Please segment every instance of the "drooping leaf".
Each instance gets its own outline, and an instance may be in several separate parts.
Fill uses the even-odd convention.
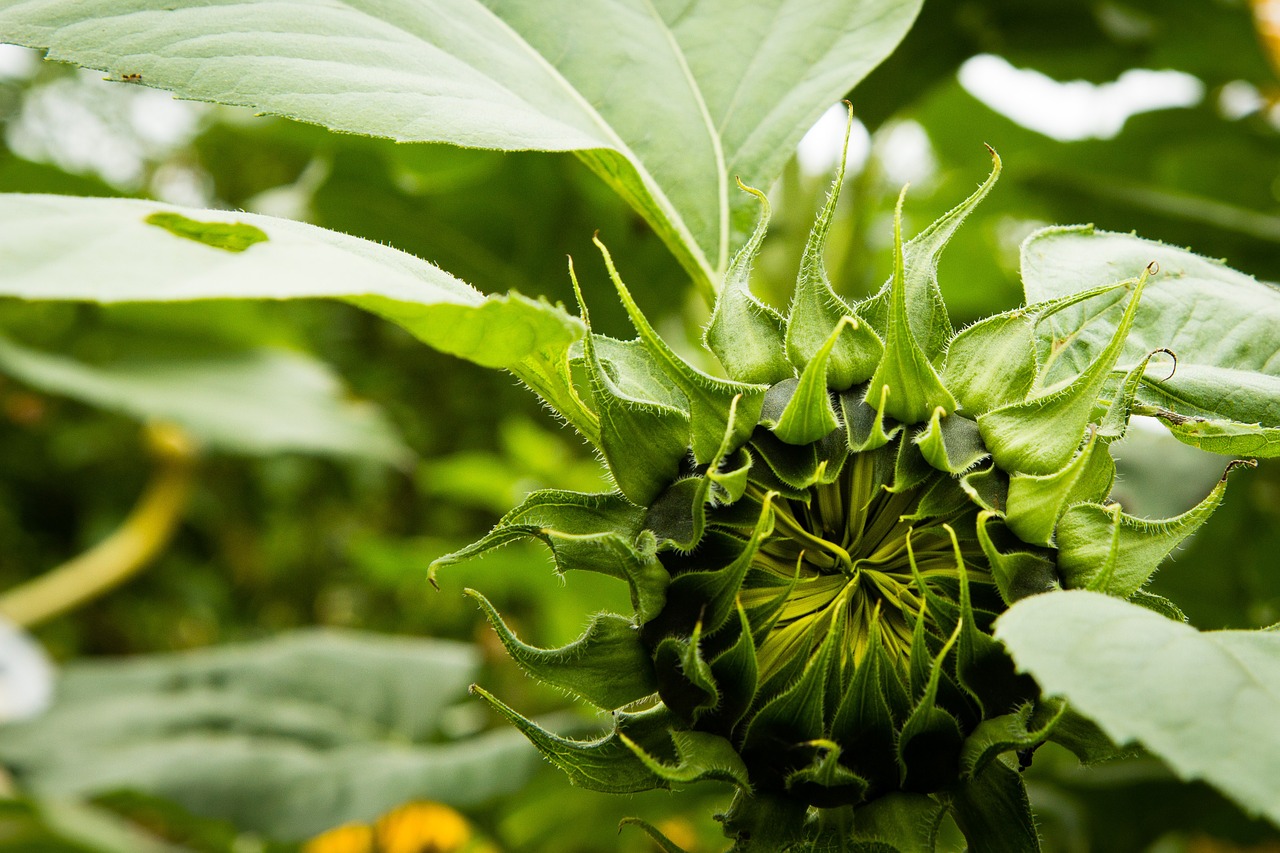
[[[775,0],[747,8],[630,2],[564,6],[471,0],[352,2],[309,9],[307,15],[270,0],[178,6],[154,0],[68,7],[53,1],[0,3],[0,37],[127,79],[174,90],[183,97],[246,106],[346,131],[410,141],[441,141],[482,149],[575,151],[650,222],[709,295],[727,265],[734,236],[731,183],[735,175],[754,185],[769,186],[807,127],[889,53],[913,22],[920,3]]]
[[[430,346],[486,366],[511,370],[588,436],[594,435],[594,420],[563,382],[554,381],[571,343],[582,335],[582,324],[559,308],[515,294],[488,297],[427,262],[382,245],[297,222],[252,214],[203,211],[135,200],[76,198],[34,195],[4,195],[0,199],[0,252],[5,268],[0,295],[33,300],[66,300],[106,302],[179,302],[209,299],[274,299],[329,298],[351,303],[393,321]],[[144,220],[154,213],[174,213],[204,223],[233,221],[258,228],[270,238],[235,253],[177,236]]]
[[[299,353],[267,348],[209,350],[196,348],[188,358],[138,358],[93,365],[61,355],[32,350],[0,337],[0,372],[48,393],[68,396],[86,403],[143,419],[175,422],[203,442],[227,451],[256,454],[297,451],[361,456],[403,464],[412,454],[375,406],[346,399],[339,381],[323,364]]]
[[[996,634],[1009,648],[1019,668],[1033,675],[1047,694],[1063,697],[1119,744],[1139,742],[1184,778],[1207,781],[1247,809],[1280,825],[1280,799],[1275,788],[1275,767],[1280,766],[1280,730],[1275,724],[1280,708],[1280,633],[1273,631],[1230,631],[1202,632],[1141,607],[1104,594],[1085,591],[1064,591],[1032,597],[1016,604],[996,622]]]
[[[479,666],[473,649],[462,644],[324,631],[303,631],[255,644],[105,662],[78,663],[66,668],[53,709],[33,721],[0,729],[0,761],[30,792],[64,798],[86,797],[126,788],[174,800],[194,813],[228,820],[241,829],[283,839],[306,837],[346,820],[369,820],[407,799],[421,797],[464,807],[517,788],[537,764],[535,754],[507,732],[451,743],[432,743],[446,706],[460,699]]]

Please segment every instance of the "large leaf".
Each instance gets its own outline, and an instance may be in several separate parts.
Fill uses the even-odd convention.
[[[1275,427],[1280,421],[1280,289],[1182,249],[1128,235],[1097,231],[1090,228],[1056,228],[1043,230],[1026,241],[1022,251],[1023,280],[1028,302],[1053,299],[1094,286],[1137,276],[1153,260],[1160,270],[1149,282],[1120,360],[1122,366],[1135,364],[1154,349],[1168,348],[1177,355],[1177,367],[1170,378],[1154,363],[1148,370],[1139,399],[1185,416]],[[1045,322],[1051,349],[1061,349],[1061,356],[1049,373],[1051,379],[1080,371],[1107,343],[1122,312],[1122,305],[1100,306],[1093,300],[1054,315]],[[1267,439],[1259,435],[1259,448]]]
[[[195,210],[142,201],[3,194],[0,198],[0,264],[0,295],[32,299],[113,302],[162,302],[225,298],[256,299],[332,298],[352,303],[389,319],[433,347],[486,366],[509,369],[528,382],[572,421],[578,413],[563,386],[547,377],[563,368],[568,345],[582,334],[582,324],[560,308],[514,294],[488,297],[429,263],[386,246],[293,221],[251,214]]]
[[[358,305],[390,319],[435,348],[492,367],[515,367],[541,349],[563,347],[581,334],[580,324],[561,310],[516,296],[487,297],[431,264],[391,248],[301,223],[253,214],[188,209],[144,201],[31,195],[4,195],[0,197],[0,219],[5,225],[0,242],[4,270],[0,294],[22,298],[118,302],[157,302],[231,298],[254,299],[335,298]],[[257,230],[262,236],[239,252],[209,244],[219,239],[216,232],[207,237],[199,233],[200,226],[211,232],[219,226]],[[174,213],[179,220],[155,220]]]
[[[82,797],[127,788],[175,800],[196,814],[230,820],[239,828],[282,838],[303,837],[348,820],[369,820],[406,799],[424,798],[464,807],[518,788],[538,764],[534,753],[514,730],[448,743],[431,743],[447,705],[459,699],[478,668],[474,651],[462,644],[307,630],[252,645],[110,662],[80,663],[68,667],[52,710],[37,720],[0,729],[0,759],[25,788],[39,796]]]
[[[405,463],[411,455],[388,422],[374,406],[346,399],[341,384],[325,365],[300,353],[264,348],[192,353],[191,357],[172,359],[135,358],[98,365],[22,347],[0,336],[0,371],[42,390],[147,420],[176,422],[208,445],[236,452],[264,454],[282,451],[298,451],[362,456],[394,463]]]
[[[1019,669],[1031,673],[1047,694],[1063,696],[1118,743],[1140,742],[1185,779],[1204,779],[1250,810],[1280,825],[1280,788],[1276,775],[1280,754],[1280,631],[1222,631],[1201,633],[1189,626],[1114,597],[1086,591],[1063,591],[1033,596],[1017,603],[996,622],[996,636],[1008,646]]]
[[[857,83],[895,47],[916,17],[919,0],[776,0],[747,4],[630,0],[626,2],[530,3],[517,0],[357,0],[317,5],[268,0],[172,3],[168,0],[3,0],[0,4],[0,39],[51,49],[49,55],[175,91],[184,97],[242,105],[347,131],[411,141],[440,141],[473,147],[575,151],[648,219],[707,293],[727,267],[734,235],[735,175],[752,185],[769,186],[798,141],[823,110]]]

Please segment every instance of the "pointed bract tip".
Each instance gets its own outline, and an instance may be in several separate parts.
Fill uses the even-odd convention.
[[[577,301],[582,320],[589,325],[589,314],[579,282],[576,276],[576,271],[572,257],[570,256],[568,262],[568,272],[573,290]]]

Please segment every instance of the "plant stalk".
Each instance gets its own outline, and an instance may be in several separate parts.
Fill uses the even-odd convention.
[[[89,550],[39,576],[0,595],[0,614],[22,627],[30,628],[71,610],[113,589],[149,564],[168,544],[189,501],[197,454],[195,443],[187,433],[172,424],[154,424],[145,426],[144,435],[158,467],[135,507],[117,530]]]

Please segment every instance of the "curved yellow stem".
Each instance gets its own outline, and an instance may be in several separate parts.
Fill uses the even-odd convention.
[[[191,489],[197,452],[193,440],[177,426],[158,424],[145,427],[147,442],[158,467],[134,509],[117,530],[92,548],[57,567],[0,595],[0,613],[21,627],[32,627],[77,607],[112,589],[146,566],[168,544],[187,505]]]

